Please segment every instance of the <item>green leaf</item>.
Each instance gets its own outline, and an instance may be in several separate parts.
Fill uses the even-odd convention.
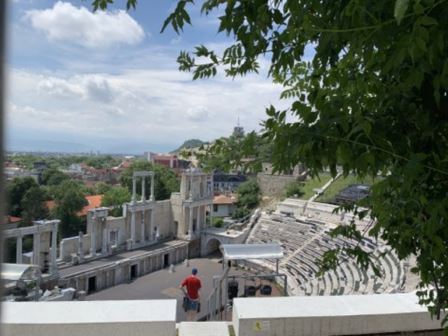
[[[439,23],[434,18],[427,16],[423,16],[419,18],[419,23],[422,25],[430,26],[431,25],[436,25]]]
[[[399,26],[405,14],[408,8],[409,2],[409,0],[396,0],[395,3],[394,16]]]

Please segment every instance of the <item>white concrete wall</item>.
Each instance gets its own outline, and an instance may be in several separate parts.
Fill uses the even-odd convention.
[[[60,247],[59,258],[62,259],[66,259],[70,258],[71,253],[75,253],[75,255],[78,251],[78,237],[80,236],[73,236],[75,237],[66,238],[61,240],[59,247]],[[89,253],[90,249],[90,235],[88,234],[84,234],[83,237],[83,251],[85,255]]]
[[[217,211],[213,211],[215,210],[213,208],[212,216],[217,217],[227,217],[232,215],[236,207],[235,205],[231,204],[218,204]]]
[[[136,336],[146,335],[157,336],[174,336],[176,332],[176,300],[152,300],[136,301],[81,301],[59,302],[8,302],[2,304],[2,335],[9,336],[93,336],[113,336],[117,335]]]
[[[181,194],[179,193],[172,193],[170,198],[171,204],[172,217],[173,221],[173,225],[174,225],[174,221],[178,221],[178,225],[177,232],[175,232],[176,237],[184,237],[185,228],[184,224],[182,208],[182,203]]]
[[[166,237],[174,234],[173,217],[172,218],[171,204],[170,200],[164,200],[162,201],[157,201],[154,211],[154,222],[153,227],[157,226],[159,230],[160,237]]]
[[[235,330],[237,336],[274,335],[278,336],[285,335],[353,335],[391,333],[431,330],[437,330],[441,328],[441,321],[431,320],[430,315],[425,307],[418,305],[418,298],[412,293],[402,294],[365,295],[339,296],[256,298],[242,298],[234,299],[233,322]]]
[[[107,220],[107,229],[108,239],[109,239],[111,230],[112,231],[118,231],[118,245],[121,245],[126,243],[126,239],[128,238],[126,234],[126,230],[125,219],[124,217],[108,217]],[[98,232],[100,233],[97,233],[97,247],[101,249],[102,239],[102,232]]]

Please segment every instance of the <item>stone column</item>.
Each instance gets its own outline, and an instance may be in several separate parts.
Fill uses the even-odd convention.
[[[50,270],[51,274],[56,274],[58,270],[57,267],[57,261],[56,263],[57,255],[57,227],[58,229],[57,223],[54,223],[53,226],[51,236],[52,234],[51,241],[51,259]]]
[[[137,177],[133,176],[132,183],[133,183],[132,196],[132,203],[135,203],[136,201],[136,178]]]
[[[145,226],[146,216],[146,212],[144,209],[141,213],[141,237],[140,242],[143,243],[145,242]]]
[[[194,173],[190,172],[190,184],[189,195],[189,199],[192,200],[193,198],[193,174]]]
[[[92,220],[92,226],[90,234],[91,234],[90,240],[91,244],[90,252],[91,256],[95,256],[96,254],[96,218],[95,216]]]
[[[108,244],[107,237],[107,231],[106,226],[107,225],[103,224],[102,237],[102,251],[101,251],[103,255],[107,255],[107,248]]]
[[[213,202],[210,203],[209,214],[209,226],[212,227],[213,227],[213,221],[212,217],[213,218],[212,214],[213,210]]]
[[[135,242],[135,209],[133,208],[131,208],[131,238],[133,245]]]
[[[193,236],[193,210],[194,208],[190,206],[189,209],[189,235],[191,239]]]
[[[141,185],[142,189],[142,192],[141,201],[145,202],[143,201],[147,200],[145,198],[145,177],[142,177]]]
[[[22,262],[22,252],[23,254],[22,247],[22,235],[21,235],[16,238],[17,239],[16,250],[16,262],[17,264],[21,264]]]
[[[150,193],[151,193],[150,197],[150,201],[154,201],[155,200],[154,195],[154,172],[151,176],[151,189]]]
[[[78,242],[78,255],[81,260],[84,258],[83,243],[83,232],[81,231],[79,231]]]
[[[40,233],[38,232],[33,235],[33,264],[38,265],[40,268]]]
[[[150,222],[150,240],[154,240],[153,237],[153,233],[154,223],[155,225],[154,220],[154,209],[151,209]]]

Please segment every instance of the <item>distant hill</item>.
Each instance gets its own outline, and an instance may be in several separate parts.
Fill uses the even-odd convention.
[[[182,149],[186,149],[199,147],[204,144],[207,144],[207,142],[202,141],[198,139],[191,139],[187,140],[178,148],[170,152],[173,153],[177,153],[181,151]]]

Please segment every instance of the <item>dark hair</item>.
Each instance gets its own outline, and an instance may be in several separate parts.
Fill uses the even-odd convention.
[[[195,275],[198,273],[198,270],[195,268],[192,269],[192,274]]]

